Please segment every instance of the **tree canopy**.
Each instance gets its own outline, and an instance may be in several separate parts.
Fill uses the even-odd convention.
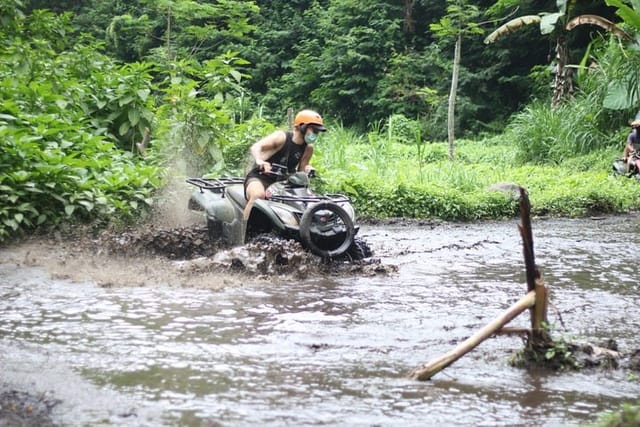
[[[172,0],[154,1],[86,0],[78,2],[57,2],[52,6],[40,0],[30,0],[26,12],[49,7],[55,12],[71,12],[78,33],[89,33],[103,42],[106,54],[126,63],[145,60],[192,59],[203,61],[226,52],[235,52],[250,63],[242,71],[252,77],[243,83],[254,109],[260,109],[268,117],[280,117],[286,108],[314,107],[350,126],[365,128],[395,113],[424,120],[426,135],[434,139],[446,137],[447,95],[449,91],[454,40],[437,39],[431,28],[447,15],[447,2],[379,0],[364,3],[356,0],[258,0],[254,1],[220,0]],[[533,43],[525,35],[495,49],[484,49],[481,36],[468,38],[461,53],[459,97],[457,112],[458,131],[462,134],[501,129],[508,117],[541,90],[538,83],[529,77],[533,65],[548,64],[549,44]],[[539,2],[519,2],[519,13],[536,11]],[[477,0],[469,5],[484,10],[492,4]]]

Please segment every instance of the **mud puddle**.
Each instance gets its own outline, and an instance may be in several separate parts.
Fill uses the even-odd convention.
[[[379,263],[342,273],[326,272],[316,259],[297,254],[296,247],[283,247],[281,255],[264,262],[279,273],[264,274],[258,265],[243,262],[244,271],[233,271],[233,259],[248,259],[230,250],[222,269],[212,267],[212,257],[178,260],[138,248],[133,253],[99,252],[93,246],[61,241],[29,242],[0,254],[0,381],[15,390],[28,391],[30,396],[46,395],[61,402],[51,409],[51,418],[61,425],[401,425],[534,425],[549,426],[580,425],[595,421],[600,412],[636,402],[640,391],[638,376],[622,369],[551,372],[510,367],[509,358],[523,346],[519,337],[497,337],[489,340],[427,383],[406,380],[409,370],[448,351],[497,316],[525,293],[522,247],[515,220],[477,224],[380,224],[363,226],[359,235],[370,244]],[[626,261],[640,250],[640,218],[633,216],[600,219],[533,221],[536,260],[550,289],[554,332],[599,343],[613,338],[623,353],[639,348],[640,300],[635,266]],[[527,327],[528,317],[514,319],[511,326]]]

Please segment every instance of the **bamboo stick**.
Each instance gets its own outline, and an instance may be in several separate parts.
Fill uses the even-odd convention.
[[[544,329],[544,323],[547,323],[547,289],[541,276],[536,278],[535,289],[535,294],[536,294],[532,317],[532,344],[537,345],[542,345],[550,340],[549,336]]]
[[[525,310],[534,305],[535,301],[535,291],[531,291],[505,311],[497,318],[461,343],[454,349],[446,354],[412,370],[408,376],[409,378],[423,381],[429,379],[434,375],[454,362],[476,347],[484,340],[493,334],[514,318]]]

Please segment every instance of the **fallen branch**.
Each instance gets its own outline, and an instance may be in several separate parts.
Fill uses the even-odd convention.
[[[476,347],[483,341],[498,331],[515,317],[531,307],[535,304],[536,295],[535,291],[531,291],[506,310],[497,318],[461,343],[454,349],[448,353],[421,366],[415,369],[409,373],[408,378],[423,381],[430,379],[434,375],[454,362]]]

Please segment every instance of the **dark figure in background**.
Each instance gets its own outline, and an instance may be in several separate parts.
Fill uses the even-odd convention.
[[[627,172],[640,171],[640,132],[638,129],[640,126],[640,119],[636,119],[631,124],[632,129],[627,138],[626,144],[623,153],[623,158],[627,166]]]

